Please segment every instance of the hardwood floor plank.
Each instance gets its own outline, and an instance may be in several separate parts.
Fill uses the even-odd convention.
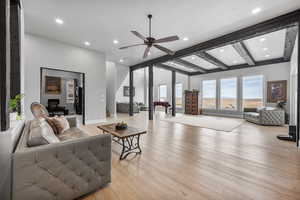
[[[166,200],[199,199],[227,199],[231,200],[240,199],[265,199],[269,200],[294,199],[300,199],[300,160],[299,151],[293,143],[278,140],[275,135],[282,134],[287,134],[287,127],[274,127],[260,126],[246,122],[231,132],[225,132],[158,120],[165,115],[156,111],[153,121],[148,121],[147,112],[143,112],[132,117],[125,115],[118,115],[118,119],[110,119],[108,123],[120,120],[127,121],[129,125],[148,129],[148,134],[142,136],[141,142],[142,154],[137,156],[130,156],[125,160],[119,161],[120,146],[113,143],[112,170],[112,183],[100,190],[82,199],[83,200],[153,200],[162,199]],[[92,135],[101,133],[94,124],[81,127]]]

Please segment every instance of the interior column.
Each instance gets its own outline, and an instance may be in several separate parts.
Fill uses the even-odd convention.
[[[10,59],[10,67],[11,65],[10,72],[10,97],[13,98],[17,95],[21,93],[21,46],[20,41],[21,43],[20,22],[21,17],[20,14],[21,11],[20,4],[17,0],[11,0],[10,11]]]
[[[149,109],[148,108],[149,112],[148,110],[149,116],[149,120],[153,120],[153,65],[150,65],[149,68],[148,72],[149,74],[149,80],[148,84],[149,84],[148,88],[149,92],[148,99],[149,97],[148,101]]]
[[[134,71],[131,69],[130,68],[129,79],[129,115],[132,116],[133,116],[133,109],[134,93],[134,85],[133,87],[134,81],[133,82],[134,77],[133,75]]]
[[[299,136],[300,126],[299,128],[300,124],[300,21],[299,19],[298,26],[298,53],[297,57],[298,55],[298,59],[297,63],[298,64],[297,77],[297,122],[296,120],[297,124],[297,130],[296,139],[297,147],[299,147]]]
[[[10,15],[9,6],[9,0],[4,0],[0,1],[0,50],[1,48],[0,55],[0,103],[1,101],[0,108],[0,120],[1,124],[0,125],[1,131],[3,131],[8,130],[10,126],[9,121],[9,115],[8,102],[10,95],[10,40],[9,34],[10,32],[9,19]]]
[[[172,116],[176,116],[176,73],[173,69],[172,74]]]

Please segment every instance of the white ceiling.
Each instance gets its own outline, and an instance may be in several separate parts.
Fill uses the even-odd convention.
[[[248,40],[244,41],[245,44],[247,48],[253,57],[255,61],[260,61],[273,59],[277,58],[281,58],[284,56],[286,33],[286,29],[274,32],[258,37],[252,38]]]
[[[191,56],[189,56],[182,58],[184,60],[199,66],[204,69],[205,69],[209,70],[219,68],[219,67],[215,65],[210,63],[211,62],[208,62],[205,60],[195,55]]]
[[[88,48],[106,53],[108,61],[118,61],[123,57],[125,65],[130,65],[138,63],[142,61],[143,47],[137,47],[125,50],[118,50],[118,46],[137,43],[141,41],[129,32],[133,29],[145,34],[147,33],[147,20],[146,15],[150,13],[154,14],[153,23],[153,35],[158,38],[176,34],[182,38],[186,36],[190,39],[186,41],[181,40],[163,45],[173,50],[178,50],[231,32],[300,8],[300,0],[257,0],[253,1],[231,0],[222,1],[218,0],[192,0],[186,1],[162,0],[132,0],[128,1],[122,0],[23,0],[26,32],[32,33],[74,45],[86,48],[83,44],[84,41],[88,41],[92,44]],[[151,55],[148,59],[154,58],[165,54],[157,50],[152,49]],[[259,6],[263,10],[254,16],[251,12],[251,10]],[[60,26],[53,21],[57,17],[64,19],[64,24]],[[120,41],[118,45],[113,44],[114,38]]]
[[[226,65],[231,66],[243,64],[247,63],[246,62],[238,53],[233,47],[232,45],[228,45],[226,46],[214,49],[207,51],[207,53],[208,53],[219,60],[226,64]]]
[[[173,61],[169,61],[164,63],[163,64],[173,67],[177,69],[183,70],[189,72],[196,72],[196,70],[194,69],[192,69],[183,65],[181,65],[177,63],[171,62]]]

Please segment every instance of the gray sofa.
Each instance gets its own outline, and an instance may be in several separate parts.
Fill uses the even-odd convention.
[[[76,121],[69,119],[70,125],[70,129],[58,137],[60,142],[30,147],[28,147],[28,140],[32,125],[35,120],[20,123],[13,131],[14,138],[19,138],[15,145],[15,149],[12,156],[12,200],[23,200],[27,199],[34,200],[69,200],[74,199],[97,190],[111,182],[111,136],[108,134],[100,134],[95,136],[91,136],[76,127]]]
[[[117,102],[117,113],[129,113],[129,103],[125,103]],[[140,111],[138,103],[134,103],[133,106],[133,113],[139,113]]]
[[[244,119],[250,122],[262,125],[268,125],[279,126],[283,126],[285,123],[285,111],[282,109],[270,107],[263,107],[261,108],[245,108],[244,111]]]

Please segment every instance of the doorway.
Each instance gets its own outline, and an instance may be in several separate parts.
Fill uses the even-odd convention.
[[[70,71],[52,68],[41,67],[40,74],[40,103],[46,107],[48,111],[50,116],[62,116],[74,116],[79,124],[85,125],[85,74],[80,72]]]

